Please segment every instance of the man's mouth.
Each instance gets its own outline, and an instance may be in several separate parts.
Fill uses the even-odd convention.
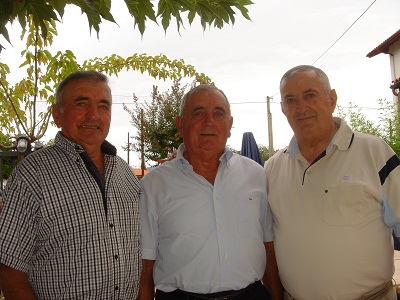
[[[84,129],[99,129],[99,126],[91,125],[81,125],[80,127]]]
[[[210,136],[214,136],[217,134],[211,133],[201,133],[201,135]]]
[[[306,120],[311,118],[314,116],[308,115],[304,116],[306,115],[302,116],[298,116],[297,119],[299,121]]]

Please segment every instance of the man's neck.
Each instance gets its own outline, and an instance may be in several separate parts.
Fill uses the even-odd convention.
[[[203,177],[213,185],[214,185],[216,175],[218,170],[219,164],[220,163],[219,158],[220,156],[211,158],[209,154],[206,154],[199,156],[188,154],[188,152],[184,152],[183,155],[188,162],[192,165],[193,169],[194,172],[202,176]]]
[[[302,154],[310,164],[324,151],[325,151],[334,136],[338,130],[338,128],[334,123],[331,130],[322,136],[316,137],[297,139],[299,149]]]
[[[104,153],[100,150],[102,149],[85,149],[85,151],[88,156],[92,161],[102,176],[104,177],[105,174],[104,169]]]

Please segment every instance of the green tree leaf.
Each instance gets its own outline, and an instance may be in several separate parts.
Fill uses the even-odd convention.
[[[150,102],[141,103],[138,98],[134,94],[134,102],[135,108],[129,109],[125,104],[123,109],[131,115],[131,123],[137,130],[138,134],[132,138],[133,140],[132,147],[135,152],[141,153],[143,144],[144,156],[148,165],[152,166],[156,165],[166,158],[168,154],[176,150],[183,141],[175,124],[175,119],[179,112],[181,100],[189,87],[189,85],[181,86],[179,78],[173,84],[169,91],[161,93],[158,89],[158,87],[154,86]]]
[[[201,24],[204,30],[207,25],[221,28],[226,24],[234,24],[235,20],[235,11],[239,11],[245,18],[250,20],[247,7],[254,2],[247,0],[159,0],[156,14],[151,0],[124,0],[128,10],[134,21],[134,26],[138,28],[139,32],[143,35],[146,28],[146,24],[149,20],[153,22],[158,23],[157,17],[161,18],[161,24],[164,30],[168,29],[174,17],[178,30],[184,25],[182,14],[187,13],[188,24],[192,24],[197,15],[200,19]],[[27,24],[27,19],[31,17],[35,28],[40,28],[42,37],[46,39],[48,27],[44,21],[59,21],[58,16],[62,19],[67,4],[73,5],[81,8],[82,13],[87,16],[90,32],[93,28],[99,36],[100,27],[100,23],[105,20],[115,23],[116,22],[111,12],[111,0],[26,0],[22,1],[6,0],[0,1],[0,34],[10,43],[10,38],[6,26],[8,23],[12,23],[16,18],[24,30]]]
[[[51,116],[51,106],[55,100],[54,93],[60,81],[74,71],[90,69],[117,76],[122,70],[133,71],[139,71],[157,79],[175,79],[183,77],[190,77],[199,82],[212,82],[204,73],[197,72],[194,67],[181,60],[172,60],[164,55],[152,56],[144,54],[135,54],[126,58],[113,54],[108,57],[89,59],[80,64],[71,50],[59,51],[53,55],[46,47],[52,44],[53,36],[57,34],[54,21],[44,21],[48,34],[46,39],[42,38],[40,29],[36,28],[33,21],[33,17],[27,17],[29,27],[22,33],[22,37],[26,42],[26,48],[21,53],[22,62],[19,67],[26,70],[26,77],[13,85],[6,79],[11,70],[6,64],[0,63],[0,104],[2,108],[0,112],[0,124],[1,132],[12,142],[14,148],[16,139],[19,135],[24,134],[28,136],[31,143],[35,142],[43,137],[49,125]],[[47,106],[42,110],[38,110],[38,102],[46,102]],[[6,144],[0,144],[0,148],[4,148]]]

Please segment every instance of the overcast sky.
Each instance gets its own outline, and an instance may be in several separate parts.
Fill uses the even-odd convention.
[[[298,64],[312,64],[324,70],[330,78],[332,87],[337,91],[339,104],[345,107],[352,102],[364,108],[363,113],[372,118],[378,118],[378,98],[392,99],[389,55],[383,54],[368,59],[366,55],[400,28],[400,19],[398,15],[398,0],[306,0],[302,1],[288,0],[253,0],[254,4],[249,8],[252,21],[247,21],[238,14],[234,26],[229,25],[221,30],[212,28],[203,32],[199,22],[181,29],[180,35],[173,26],[164,33],[163,29],[150,22],[143,37],[133,27],[133,21],[121,0],[112,0],[112,11],[118,25],[107,22],[101,23],[99,40],[94,32],[90,35],[86,18],[80,14],[80,10],[71,6],[67,8],[62,24],[57,25],[58,34],[51,48],[53,54],[60,50],[72,50],[80,63],[89,58],[107,56],[115,53],[124,57],[139,53],[154,55],[164,54],[171,59],[181,59],[212,78],[216,85],[225,92],[231,102],[234,125],[228,144],[240,151],[243,132],[252,131],[258,144],[268,145],[268,132],[266,96],[273,97],[271,107],[273,126],[274,148],[280,149],[286,146],[292,136],[292,132],[280,110],[279,80],[285,71]],[[159,85],[166,91],[172,82],[160,82],[132,71],[123,73],[117,78],[111,77],[113,100],[113,118],[108,140],[117,147],[119,155],[125,159],[127,155],[121,148],[127,141],[128,132],[132,135],[137,134],[129,122],[129,115],[123,111],[121,103],[130,104],[133,92],[143,101],[148,100],[153,85]],[[9,29],[14,48],[0,40],[7,48],[0,54],[1,61],[16,69],[20,60],[19,55],[22,45],[17,42],[19,29],[16,24]],[[371,7],[328,52],[316,61],[363,13],[373,3]],[[131,165],[141,166],[137,154],[130,154]],[[50,139],[54,136],[56,129],[50,129],[46,137]]]

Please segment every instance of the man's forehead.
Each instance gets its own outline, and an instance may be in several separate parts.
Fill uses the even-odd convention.
[[[191,110],[205,109],[209,109],[213,110],[216,109],[223,110],[227,110],[228,108],[228,106],[225,100],[223,99],[196,99],[190,104]]]
[[[296,96],[298,94],[305,94],[314,93],[318,94],[319,93],[319,89],[313,88],[305,88],[295,92],[289,91],[288,91],[281,96],[287,97]]]
[[[110,101],[112,100],[111,91],[107,83],[103,82],[91,82],[87,80],[82,80],[71,82],[71,84],[66,86],[66,88],[63,93],[71,95],[75,98],[79,97],[86,98],[91,98],[94,91],[96,95],[102,94],[102,98],[106,99]]]
[[[287,78],[283,81],[282,82],[280,90],[281,90],[281,94],[285,95],[293,92],[300,93],[305,93],[309,91],[318,91],[322,89],[323,89],[323,84],[319,78],[320,77],[306,76],[308,77],[294,78],[295,75],[288,78]]]
[[[223,94],[222,93],[215,89],[209,89],[207,90],[203,90],[197,91],[191,95],[189,99],[188,100],[189,103],[196,103],[196,105],[200,103],[202,103],[205,105],[213,105],[214,103],[220,105],[217,103],[224,103],[228,104]]]

